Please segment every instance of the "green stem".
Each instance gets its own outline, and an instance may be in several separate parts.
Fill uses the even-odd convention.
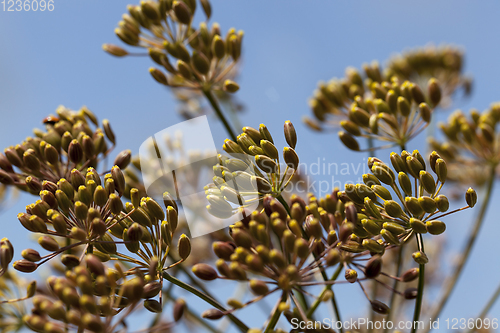
[[[193,294],[219,310],[223,312],[228,311],[214,299],[212,297],[208,296],[197,289],[183,282],[172,276],[165,271],[162,276],[168,281],[182,288],[192,294]],[[240,332],[246,333],[249,329],[247,326],[232,314],[227,314],[227,317],[242,331]]]
[[[425,281],[425,264],[419,264],[419,271],[418,292],[415,307],[414,314],[413,323],[417,323],[419,320],[422,305],[424,289]],[[423,239],[421,234],[417,234],[417,243],[419,251],[424,252],[424,246]],[[412,325],[412,333],[416,332],[418,325]]]
[[[286,302],[287,298],[287,292],[283,291],[281,298],[276,305],[273,311],[272,317],[271,318],[264,332],[265,333],[269,333],[273,332],[275,327],[278,322],[281,313],[279,310],[279,306],[281,302]]]
[[[444,292],[431,313],[430,318],[434,320],[438,318],[441,313],[462,273],[464,267],[470,255],[472,249],[476,241],[479,232],[484,221],[484,218],[492,196],[492,192],[495,178],[495,173],[496,165],[492,165],[489,172],[489,177],[487,183],[487,188],[485,196],[482,200],[483,200],[479,213],[476,218],[475,222],[469,235],[464,249],[460,252],[461,254],[455,267],[444,283],[445,288]],[[425,332],[430,331],[430,326]]]
[[[403,263],[402,257],[403,259],[403,251],[404,247],[405,246],[401,245],[398,252],[397,257],[397,263],[396,272],[395,276],[399,276],[401,272],[401,268]],[[394,312],[394,306],[396,299],[397,292],[393,292],[391,295],[389,306],[391,310],[387,316],[387,320],[388,322],[392,320]],[[395,279],[392,287],[394,291],[398,289],[399,280]],[[384,328],[384,333],[388,333],[388,327],[386,326],[385,330]]]
[[[311,307],[307,313],[308,314],[306,314],[308,318],[312,318],[311,317],[322,301],[322,299],[325,293],[333,288],[333,284],[329,284],[324,287],[320,295],[311,306]],[[337,279],[341,272],[343,268],[343,267],[340,263],[329,281],[334,281]],[[338,309],[335,305],[334,308],[337,317],[339,320],[340,317],[338,313]]]
[[[209,90],[203,90],[203,93],[211,105],[219,119],[220,119],[226,129],[227,132],[231,137],[233,141],[237,142],[237,137],[235,133],[231,127],[229,123],[223,114],[222,111],[211,90],[207,89]]]
[[[500,296],[500,284],[499,284],[495,292],[490,299],[477,318],[480,319],[484,319],[493,306]],[[473,333],[475,330],[475,328],[468,330],[468,333]]]
[[[87,249],[86,253],[88,254],[92,254],[93,252],[93,245],[91,244],[89,244],[87,248]]]

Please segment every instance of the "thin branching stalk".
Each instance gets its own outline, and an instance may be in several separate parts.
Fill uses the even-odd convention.
[[[163,277],[168,281],[180,287],[203,300],[221,311],[226,312],[227,310],[213,298],[208,296],[197,289],[181,281],[176,278],[165,272],[164,272]],[[227,316],[240,330],[241,332],[245,333],[250,329],[246,325],[233,315],[230,312]]]
[[[487,183],[487,188],[479,213],[477,214],[475,222],[470,232],[465,246],[461,253],[456,265],[446,281],[444,283],[445,290],[431,313],[432,314],[428,317],[434,320],[438,318],[451,295],[455,286],[459,279],[469,257],[472,249],[477,239],[478,234],[484,221],[485,216],[492,196],[493,187],[495,179],[495,173],[496,165],[491,165],[489,172],[489,177]],[[430,331],[430,327],[425,330],[425,332]]]
[[[419,320],[421,312],[425,282],[425,264],[419,264],[418,290],[417,299],[416,298],[414,313],[413,322],[414,324],[411,333],[415,333],[418,325],[415,325]],[[417,245],[420,252],[424,253],[424,246],[423,239],[421,234],[417,234]]]
[[[225,117],[216,99],[211,90],[203,90],[203,93],[207,99],[214,110],[217,116],[223,124],[227,132],[231,137],[233,141],[237,142],[237,138],[236,135],[231,126]]]

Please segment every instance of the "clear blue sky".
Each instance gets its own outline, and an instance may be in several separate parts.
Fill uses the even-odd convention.
[[[256,127],[264,121],[276,136],[281,135],[283,122],[289,118],[295,124],[299,135],[298,151],[303,161],[315,162],[319,157],[327,162],[343,162],[356,163],[366,156],[346,151],[334,134],[320,135],[312,133],[300,123],[301,116],[309,113],[307,102],[318,81],[342,75],[346,66],[360,67],[362,63],[377,59],[381,61],[406,48],[433,43],[451,43],[464,47],[466,51],[466,72],[473,74],[475,80],[472,98],[458,105],[467,111],[471,106],[483,110],[492,102],[500,99],[500,83],[498,17],[500,3],[493,1],[472,2],[468,1],[370,1],[298,0],[244,1],[212,0],[213,20],[219,22],[223,31],[233,26],[244,31],[244,60],[238,96],[248,107],[241,119],[245,125]],[[143,140],[154,133],[180,121],[170,93],[153,81],[146,70],[153,64],[145,58],[116,59],[100,50],[104,42],[120,44],[113,31],[130,0],[55,0],[55,10],[51,12],[3,12],[0,7],[0,125],[0,142],[2,147],[18,143],[31,133],[30,128],[41,126],[41,120],[60,104],[76,109],[85,104],[101,118],[109,118],[119,140],[118,150],[129,148],[136,152]],[[474,316],[500,280],[497,238],[500,228],[495,212],[490,208],[487,221],[458,289],[463,291],[454,295],[442,318]],[[16,219],[16,215],[32,199],[23,197],[20,202],[1,215],[2,233],[16,243],[18,251],[27,246],[27,234]],[[447,241],[456,249],[461,245],[474,211],[448,219]],[[226,136],[222,127],[213,120],[212,130],[218,147]],[[362,316],[353,303],[345,315]],[[494,317],[500,318],[500,303],[489,313]],[[409,149],[424,148],[421,141],[411,143]],[[496,188],[493,201],[498,202],[500,189]]]

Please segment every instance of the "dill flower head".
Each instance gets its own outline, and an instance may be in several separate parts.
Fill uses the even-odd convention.
[[[295,175],[299,166],[299,158],[295,150],[297,139],[295,128],[289,120],[284,123],[284,134],[288,146],[283,148],[282,156],[285,164],[281,164],[279,152],[268,129],[264,124],[260,125],[259,130],[251,127],[244,127],[242,132],[237,138],[237,143],[227,138],[222,148],[229,156],[219,155],[219,164],[213,167],[214,174],[213,183],[206,186],[205,191],[209,204],[207,208],[211,214],[220,218],[228,218],[245,208],[251,207],[256,208],[255,204],[261,201],[264,195],[268,194],[274,197],[281,198],[282,193]]]
[[[425,95],[418,84],[393,76],[388,78],[384,78],[377,63],[364,66],[365,80],[355,68],[348,68],[343,79],[333,79],[327,83],[321,82],[310,101],[310,105],[315,119],[313,120],[306,117],[304,121],[312,128],[316,130],[322,130],[326,128],[336,128],[339,124],[343,129],[337,133],[345,146],[353,150],[361,150],[360,146],[356,137],[362,137],[387,143],[380,148],[395,146],[404,147],[407,142],[419,134],[430,122],[432,113],[441,100],[441,88],[437,80],[431,79],[428,85],[428,91]]]
[[[330,286],[340,283],[358,283],[365,290],[361,282],[372,279],[387,287],[376,278],[382,273],[384,253],[405,244],[413,235],[428,233],[434,235],[444,232],[446,227],[441,218],[461,210],[474,206],[477,199],[473,190],[468,190],[466,196],[467,206],[448,213],[449,204],[447,197],[439,193],[446,179],[446,163],[435,153],[430,156],[430,164],[436,179],[426,169],[426,164],[419,152],[415,150],[412,155],[405,151],[400,154],[391,153],[391,162],[398,175],[386,164],[374,157],[368,161],[371,173],[363,176],[364,184],[347,184],[344,191],[335,190],[324,198],[318,198],[309,193],[307,202],[297,196],[292,196],[289,209],[269,194],[264,197],[262,210],[254,212],[230,227],[231,242],[213,242],[214,253],[220,258],[216,263],[217,270],[206,264],[194,265],[193,272],[203,280],[227,279],[247,282],[256,297],[243,304],[231,300],[232,309],[225,312],[207,312],[207,318],[215,319],[249,305],[275,292],[282,293],[281,306],[294,306],[295,312],[288,313],[289,318],[309,318],[296,295],[307,293],[304,289],[309,286],[318,285]],[[418,269],[411,269],[399,277],[387,276],[407,283],[418,277]],[[366,295],[374,311],[387,314],[389,310],[386,305]],[[427,262],[426,254],[420,251],[413,254],[414,260],[420,264]],[[390,289],[406,298],[414,298],[415,292],[409,289],[403,293]],[[343,272],[345,281],[337,281],[337,277]],[[329,280],[326,271],[335,271]],[[318,274],[324,275],[323,282]],[[397,197],[394,201],[391,193]]]
[[[9,186],[14,186],[24,191],[37,195],[41,191],[52,187],[62,178],[70,179],[72,170],[84,171],[89,167],[97,168],[100,162],[106,158],[115,146],[116,142],[115,134],[107,120],[102,121],[101,126],[93,113],[85,107],[76,112],[61,106],[56,111],[57,116],[49,116],[44,121],[46,128],[45,132],[39,129],[34,130],[35,137],[29,137],[20,144],[6,148],[4,154],[0,154],[0,182]],[[124,151],[116,158],[115,163],[124,169],[130,161],[130,151]]]
[[[141,5],[132,5],[128,6],[129,13],[124,15],[115,31],[116,35],[125,43],[131,46],[144,48],[148,50],[147,55],[162,68],[151,68],[150,72],[154,79],[161,84],[172,87],[179,87],[201,91],[222,90],[231,93],[235,92],[240,88],[232,79],[234,75],[233,71],[239,60],[241,55],[243,32],[232,28],[223,36],[217,23],[208,26],[207,22],[211,15],[211,7],[208,0],[200,1],[206,20],[197,28],[193,27],[193,18],[198,7],[196,0],[176,1],[160,0],[158,1],[141,1]],[[115,56],[121,57],[129,55],[137,55],[115,45],[105,44],[103,47],[105,51]]]
[[[97,332],[121,332],[126,325],[124,321],[130,314],[138,309],[138,304],[142,301],[146,309],[155,312],[161,311],[161,305],[153,299],[161,290],[161,285],[150,276],[142,274],[138,271],[133,274],[126,275],[120,265],[115,265],[113,269],[106,266],[94,255],[90,254],[83,259],[81,263],[67,271],[63,277],[50,276],[47,280],[48,290],[37,295],[33,299],[33,308],[31,314],[24,315],[23,320],[30,329],[39,332],[46,332],[61,333],[69,330]]]
[[[442,89],[442,100],[439,106],[444,107],[451,105],[451,98],[457,90],[463,89],[465,95],[470,95],[472,82],[471,77],[466,77],[463,73],[464,55],[461,49],[452,45],[439,45],[441,46],[428,45],[428,46],[406,50],[402,54],[398,54],[389,59],[383,74],[387,77],[397,76],[401,79],[415,82],[425,89],[429,79],[435,78],[440,82]]]
[[[490,173],[488,170],[492,168],[496,168],[500,162],[500,152],[499,147],[500,137],[496,132],[498,123],[500,120],[500,103],[493,103],[489,108],[481,113],[473,108],[467,116],[460,110],[455,111],[449,118],[446,123],[440,123],[439,126],[446,139],[443,143],[432,138],[429,139],[431,147],[438,152],[450,162],[450,179],[455,181],[464,182],[468,182],[472,181],[476,184],[483,184]]]

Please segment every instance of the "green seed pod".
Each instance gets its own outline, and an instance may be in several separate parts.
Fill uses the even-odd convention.
[[[80,201],[76,201],[74,205],[74,213],[76,218],[83,221],[86,220],[88,213],[88,206],[84,203]]]
[[[428,82],[428,87],[427,85],[428,91],[429,99],[434,107],[438,105],[441,100],[442,95],[441,93],[441,89],[439,85],[439,83],[435,78],[431,78]]]
[[[349,112],[349,119],[358,125],[362,127],[367,127],[369,126],[370,118],[370,114],[366,111],[358,107],[354,106]]]
[[[118,46],[110,44],[103,44],[102,48],[103,48],[104,51],[114,56],[118,57],[122,57],[128,55],[128,52],[124,49]]]
[[[388,185],[392,185],[394,182],[394,175],[385,168],[381,166],[377,165],[373,165],[371,169],[372,173],[383,183]]]
[[[435,167],[435,171],[438,178],[441,183],[445,183],[447,176],[447,169],[446,162],[442,159],[440,158],[436,160]]]
[[[412,229],[417,233],[427,233],[427,231],[426,224],[420,220],[415,218],[410,218],[409,224]]]
[[[211,309],[204,311],[201,315],[201,317],[210,320],[217,320],[223,317],[224,315],[225,314],[221,311],[217,309]]]
[[[385,304],[379,301],[375,300],[374,301],[370,301],[371,306],[373,311],[380,314],[387,314],[390,312],[390,308]]]
[[[428,258],[426,254],[420,251],[419,251],[412,253],[412,256],[415,262],[419,264],[427,264],[428,262]]]
[[[264,281],[252,279],[251,281],[250,279],[249,285],[252,291],[255,295],[260,296],[266,295],[269,291],[269,289],[267,285]]]
[[[194,69],[199,73],[203,75],[205,75],[209,72],[210,68],[210,63],[208,59],[203,53],[195,51],[193,51],[191,59],[191,63]]]
[[[71,238],[82,241],[87,239],[87,235],[85,231],[85,230],[75,226],[76,227],[72,227],[69,234],[70,238]]]
[[[78,140],[74,139],[70,142],[68,149],[68,156],[71,162],[77,164],[82,160],[84,156],[84,152],[82,147]]]
[[[405,228],[399,224],[394,222],[384,222],[382,226],[383,226],[383,228],[391,232],[393,235],[398,236],[404,233],[405,232]]]
[[[231,80],[227,79],[224,81],[224,85],[223,87],[224,91],[228,92],[229,93],[234,93],[238,91],[240,87],[239,86],[236,82],[235,82]]]
[[[22,259],[24,260],[19,260],[14,262],[13,265],[14,269],[24,273],[29,273],[33,272],[37,269],[38,265],[36,263],[26,260]]]
[[[287,144],[293,149],[295,149],[297,141],[297,137],[295,129],[291,121],[287,120],[284,124],[284,133]]]
[[[217,272],[210,266],[206,264],[200,263],[193,266],[192,271],[198,278],[208,281],[217,279],[218,277]]]
[[[283,151],[283,155],[285,162],[291,169],[296,170],[298,169],[299,165],[299,158],[297,154],[293,148],[289,147],[284,147]]]
[[[158,68],[150,67],[149,70],[149,72],[154,79],[159,83],[164,85],[167,86],[169,85],[168,82],[167,76],[159,69]]]
[[[384,208],[387,214],[392,217],[397,218],[403,215],[403,211],[400,205],[395,201],[391,200],[388,200],[384,202]]]
[[[419,269],[417,268],[412,268],[403,273],[403,274],[401,277],[401,281],[405,282],[409,282],[413,281],[418,277],[419,273]]]
[[[369,197],[365,197],[364,200],[364,206],[366,211],[369,215],[374,217],[378,219],[381,219],[381,215],[379,209]]]
[[[399,96],[397,101],[397,105],[398,111],[403,117],[408,117],[410,114],[411,110],[411,106],[407,99],[402,96]]]
[[[338,133],[339,137],[344,145],[348,148],[355,151],[359,151],[360,149],[359,145],[356,139],[352,136],[346,132],[342,131],[339,131]]]
[[[151,298],[156,296],[157,295],[158,295],[162,288],[162,283],[161,283],[157,281],[153,281],[144,285],[143,291],[142,298]]]
[[[97,240],[102,242],[100,243],[95,243],[95,247],[100,251],[106,254],[115,254],[117,251],[117,247],[111,236],[107,233],[106,233]]]
[[[78,187],[78,191],[77,192],[79,201],[83,203],[88,206],[92,203],[93,197],[92,193],[91,192],[86,186],[82,185]]]
[[[115,215],[120,213],[123,209],[123,204],[119,196],[113,193],[109,195],[108,206],[110,211]]]
[[[411,196],[412,194],[412,185],[410,180],[407,174],[403,172],[400,172],[398,175],[398,181],[400,186],[404,192],[407,196]]]
[[[437,207],[440,212],[446,212],[449,208],[449,203],[448,198],[444,195],[439,195],[435,198],[435,202]]]
[[[144,199],[146,203],[147,208],[151,215],[158,220],[164,220],[165,218],[165,214],[163,210],[157,202],[151,198],[148,197]]]
[[[420,103],[419,106],[419,112],[422,119],[423,120],[427,123],[430,123],[431,119],[432,112],[428,105],[425,103]]]
[[[339,263],[341,259],[341,257],[338,249],[332,249],[330,250],[329,250],[325,258],[326,262],[326,265],[329,267],[333,266]]]
[[[278,171],[278,167],[275,161],[268,157],[264,155],[259,155],[255,156],[255,162],[258,167],[263,171],[266,173],[277,173]]]
[[[377,255],[375,255],[368,261],[365,267],[365,276],[370,279],[373,278],[377,277],[380,273],[382,268],[382,260],[381,256]]]
[[[108,195],[106,191],[101,185],[97,186],[94,192],[93,197],[94,202],[97,206],[104,207],[106,203],[108,200]]]
[[[310,253],[309,244],[306,240],[302,238],[299,238],[295,240],[294,249],[294,254],[298,256],[299,258],[304,259],[308,257]]]
[[[344,120],[340,122],[341,127],[349,133],[355,136],[360,136],[361,134],[361,132],[358,126],[353,122],[348,120]]]
[[[477,195],[474,189],[470,188],[466,191],[465,198],[466,198],[466,202],[470,208],[474,207],[477,202]]]
[[[74,190],[77,190],[79,186],[84,185],[85,185],[85,178],[79,170],[75,169],[73,169],[70,174],[70,178],[71,184]],[[66,193],[71,200],[74,196],[74,192],[71,196],[67,193],[70,191],[66,191],[62,186],[61,189],[62,190]]]
[[[419,178],[420,171],[424,170],[424,168],[418,159],[413,157],[414,156],[408,156],[406,159],[406,161],[408,168],[409,173],[415,178]]]
[[[129,235],[129,229],[125,228],[124,230],[123,228],[123,232],[121,237],[124,242],[125,242],[126,249],[132,253],[136,253],[138,252],[140,248],[140,244],[139,241],[134,241],[130,240]]]
[[[387,229],[383,229],[380,231],[380,235],[384,238],[384,240],[391,244],[396,245],[400,245],[400,242],[398,238],[388,230]]]
[[[71,254],[63,254],[61,257],[61,261],[63,265],[64,265],[68,268],[72,268],[78,266],[80,263],[79,257],[76,256]]]
[[[427,213],[434,213],[436,210],[436,203],[434,199],[428,196],[418,197],[418,201],[423,210]]]
[[[192,13],[189,7],[183,1],[179,1],[175,0],[172,3],[172,8],[178,21],[183,24],[188,25],[191,21],[192,17]]]
[[[279,157],[279,153],[277,149],[272,142],[263,139],[263,140],[260,141],[260,145],[265,154],[272,159],[278,159]]]
[[[419,202],[417,198],[413,197],[406,197],[405,200],[405,204],[408,210],[413,216],[417,216],[417,217],[423,214],[425,212],[424,211]]]
[[[393,151],[390,155],[390,159],[393,167],[398,173],[404,172],[402,173],[406,172],[406,164],[405,162],[400,155],[394,152]]]
[[[367,249],[371,252],[374,253],[383,254],[385,250],[384,246],[373,239],[367,238],[368,239],[364,239],[362,243],[363,247]]]
[[[24,249],[21,254],[23,258],[29,261],[36,262],[41,260],[42,259],[38,251],[37,251],[33,249]],[[5,246],[7,248],[8,250],[8,246]],[[3,246],[5,245],[1,245]],[[2,257],[1,259],[3,259]]]
[[[225,54],[225,46],[224,42],[220,36],[216,35],[213,37],[212,44],[212,52],[215,56],[216,58],[220,60],[220,59],[224,58]]]
[[[39,245],[46,250],[50,252],[54,252],[58,250],[59,250],[59,245],[55,239],[49,236],[41,236],[38,240]]]
[[[430,234],[434,235],[438,235],[442,233],[446,230],[446,226],[444,222],[436,220],[426,221],[426,223],[427,230]]]
[[[371,187],[373,185],[381,185],[380,181],[373,175],[371,174],[363,174],[362,179],[363,177],[363,181],[366,185]]]
[[[353,283],[355,283],[357,281],[358,275],[356,271],[352,269],[346,269],[345,272],[345,278],[348,282]]]
[[[38,172],[40,168],[40,161],[36,155],[36,153],[33,149],[29,148],[31,149],[26,150],[23,155],[23,159],[25,166],[34,172]]]
[[[136,222],[134,222],[128,229],[127,234],[128,240],[132,241],[133,242],[137,242],[141,240],[143,236],[143,230],[141,226]]]
[[[95,152],[95,148],[94,144],[92,140],[89,135],[84,135],[82,138],[82,148],[85,156],[90,159],[91,158],[94,156]]]
[[[175,322],[178,322],[182,317],[187,305],[185,300],[181,298],[179,298],[175,301],[173,309],[173,317]]]
[[[365,230],[369,233],[373,235],[377,235],[379,234],[381,230],[381,226],[376,222],[372,220],[368,219],[362,219],[361,222],[362,225]]]
[[[431,174],[423,170],[421,170],[419,174],[420,182],[420,183],[426,191],[430,194],[434,194],[434,193],[436,189],[436,184]]]
[[[282,269],[286,268],[287,265],[284,257],[282,253],[276,249],[274,249],[269,252],[269,255],[271,262],[279,268]]]
[[[178,244],[178,251],[179,255],[183,261],[184,260],[187,259],[191,252],[191,244],[189,238],[184,234],[182,234],[179,239]]]
[[[381,185],[372,185],[371,188],[376,194],[378,196],[384,200],[391,200],[392,198],[392,197],[388,189],[387,189]]]
[[[68,199],[72,200],[74,198],[74,194],[75,190],[73,187],[66,179],[62,178],[57,182],[57,184],[58,188],[65,193],[68,198]]]
[[[230,260],[230,256],[234,253],[234,247],[229,244],[229,243],[218,241],[219,242],[214,242],[212,246],[213,248],[214,253],[220,258],[225,260],[228,261]]]

